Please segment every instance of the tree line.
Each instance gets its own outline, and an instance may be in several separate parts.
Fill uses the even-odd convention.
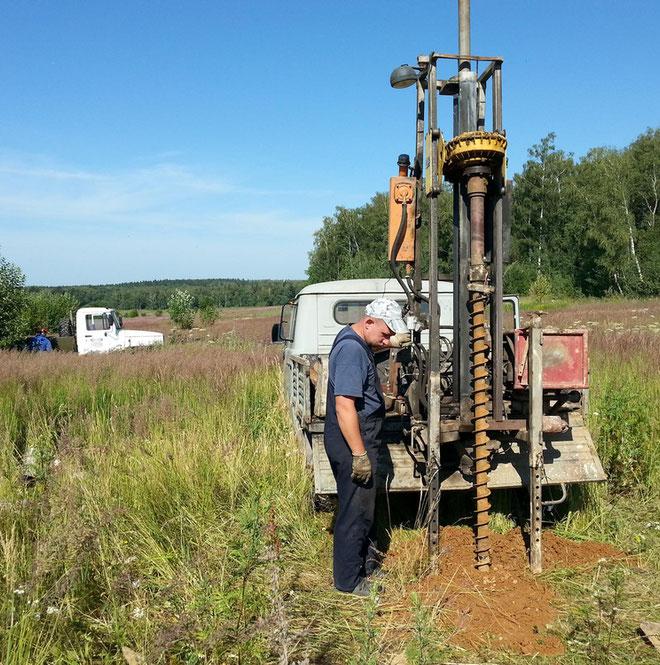
[[[528,150],[529,158],[513,180],[510,260],[505,268],[505,289],[523,294],[538,289],[558,295],[604,296],[610,294],[649,296],[660,294],[660,225],[656,224],[660,194],[658,178],[660,168],[660,129],[649,129],[624,149],[594,148],[579,160],[555,146],[556,136],[552,132]],[[314,244],[309,256],[308,274],[310,282],[351,278],[384,277],[391,275],[387,261],[387,232],[388,196],[379,192],[364,206],[353,208],[338,207],[334,215],[326,217],[314,237]],[[452,211],[451,190],[447,189],[439,196],[439,263],[441,271],[450,272],[452,265]],[[422,204],[423,271],[428,267],[426,200]]]
[[[597,296],[609,295],[652,296],[660,294],[660,227],[657,223],[659,200],[660,129],[649,129],[624,149],[593,148],[581,160],[557,148],[553,132],[529,149],[529,158],[513,180],[510,260],[505,268],[505,287],[509,292]],[[224,307],[281,305],[294,297],[307,282],[300,280],[206,279],[145,281],[118,284],[57,287],[25,287],[22,270],[0,256],[0,347],[41,326],[55,327],[58,320],[80,306],[105,306],[123,310],[164,310],[174,295],[185,290],[187,308],[210,313]],[[385,277],[390,275],[387,259],[388,196],[377,192],[368,204],[355,208],[338,207],[332,216],[325,217],[315,234],[307,271],[309,283],[352,278]],[[452,268],[452,191],[448,188],[439,196],[439,271],[449,273]],[[422,271],[428,268],[428,208],[426,199],[422,200]]]
[[[117,284],[45,287],[27,287],[28,292],[39,292],[55,294],[67,293],[82,306],[104,306],[123,310],[166,309],[170,298],[176,290],[186,290],[192,297],[191,305],[196,309],[202,308],[210,303],[217,307],[236,307],[281,305],[296,295],[305,282],[301,280],[259,280],[237,279],[185,279],[183,280],[164,280],[133,282]]]
[[[25,275],[19,267],[0,256],[0,348],[9,346],[45,327],[56,333],[59,325],[81,306],[102,306],[118,309],[129,315],[137,315],[137,311],[145,309],[168,310],[170,317],[180,327],[189,328],[197,311],[203,323],[211,324],[217,317],[219,309],[226,307],[238,307],[280,305],[294,297],[306,282],[299,280],[250,280],[226,279],[164,280],[118,284],[57,287],[25,287]]]

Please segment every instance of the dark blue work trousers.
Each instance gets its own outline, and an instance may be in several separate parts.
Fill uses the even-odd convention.
[[[338,426],[333,403],[329,409],[324,438],[325,449],[337,484],[338,508],[334,529],[333,556],[333,574],[335,587],[340,591],[351,592],[362,579],[372,573],[379,565],[378,552],[376,548],[374,522],[376,495],[375,477],[379,449],[381,444],[379,436],[383,421],[383,412],[364,417],[359,414],[360,428],[363,440],[372,468],[372,479],[366,484],[360,484],[352,479],[352,453]]]

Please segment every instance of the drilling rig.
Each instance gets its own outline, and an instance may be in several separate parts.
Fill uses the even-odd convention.
[[[502,86],[503,58],[471,54],[469,0],[458,0],[459,36],[457,54],[435,52],[418,56],[416,66],[402,65],[393,71],[389,80],[393,88],[415,87],[415,154],[399,156],[399,173],[390,180],[389,259],[393,274],[405,294],[412,345],[408,358],[396,357],[399,378],[406,388],[397,392],[410,419],[409,430],[413,450],[423,458],[423,477],[426,490],[426,519],[430,551],[437,550],[441,537],[441,494],[450,472],[470,482],[474,496],[475,568],[486,572],[491,566],[489,527],[491,486],[508,486],[506,481],[490,482],[503,474],[505,466],[516,471],[529,494],[529,551],[531,571],[538,572],[542,569],[541,533],[543,507],[565,500],[567,483],[605,479],[583,419],[588,399],[588,346],[586,330],[544,330],[539,312],[533,314],[527,326],[504,330],[503,270],[512,185],[506,179],[506,134],[503,124]],[[453,195],[453,330],[450,338],[441,330],[438,291],[439,197]],[[425,197],[428,228],[428,275],[422,276],[422,201]],[[446,100],[451,131],[439,124],[439,106]],[[559,458],[563,463],[562,474],[553,477],[550,464]],[[562,496],[553,499],[543,487],[559,486]],[[585,467],[579,456],[583,447],[591,456]],[[445,462],[445,453],[451,452],[449,466]],[[571,444],[562,447],[562,434]]]

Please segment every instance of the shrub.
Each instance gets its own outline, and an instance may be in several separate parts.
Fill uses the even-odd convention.
[[[124,315],[128,318],[133,318],[138,317],[138,311],[135,309],[131,309]]]
[[[181,328],[186,329],[192,328],[194,319],[193,302],[193,297],[188,291],[181,289],[176,289],[168,300],[168,309],[171,320]]]
[[[541,302],[546,301],[554,295],[552,282],[545,274],[539,274],[531,285],[530,285],[528,294],[535,300]]]
[[[219,315],[219,308],[212,303],[207,303],[200,308],[199,313],[202,322],[206,325],[211,325],[217,320]]]
[[[9,345],[27,332],[27,323],[23,314],[26,301],[26,295],[24,289],[25,276],[19,267],[0,256],[0,347]]]
[[[505,290],[509,293],[519,294],[523,294],[528,292],[536,276],[536,271],[534,267],[528,264],[518,262],[514,262],[505,268],[504,279]]]
[[[54,332],[58,331],[62,322],[69,321],[70,317],[75,317],[75,313],[79,306],[79,302],[68,292],[59,293],[46,291],[40,291],[35,293],[28,294],[26,301],[26,306],[23,314],[28,331],[32,333],[41,328],[45,327]]]

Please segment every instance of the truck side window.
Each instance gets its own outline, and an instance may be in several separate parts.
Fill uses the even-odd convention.
[[[338,323],[344,325],[352,325],[362,318],[366,306],[370,303],[372,299],[368,300],[352,301],[340,301],[335,304],[333,314],[334,320]]]
[[[297,309],[297,302],[293,301],[283,305],[280,322],[280,339],[283,341],[293,341],[293,337],[295,328],[295,320]]]
[[[336,303],[334,308],[333,315],[335,321],[340,324],[347,325],[351,325],[357,322],[364,314],[365,307],[374,299],[369,300],[341,301]],[[422,301],[421,306],[421,311],[424,315],[428,313],[428,303]],[[407,304],[407,300],[396,300],[403,307]]]
[[[86,315],[86,326],[87,330],[91,331],[102,330],[106,330],[110,329],[111,325],[111,321],[107,315],[104,312],[103,314],[95,315],[90,314]]]

